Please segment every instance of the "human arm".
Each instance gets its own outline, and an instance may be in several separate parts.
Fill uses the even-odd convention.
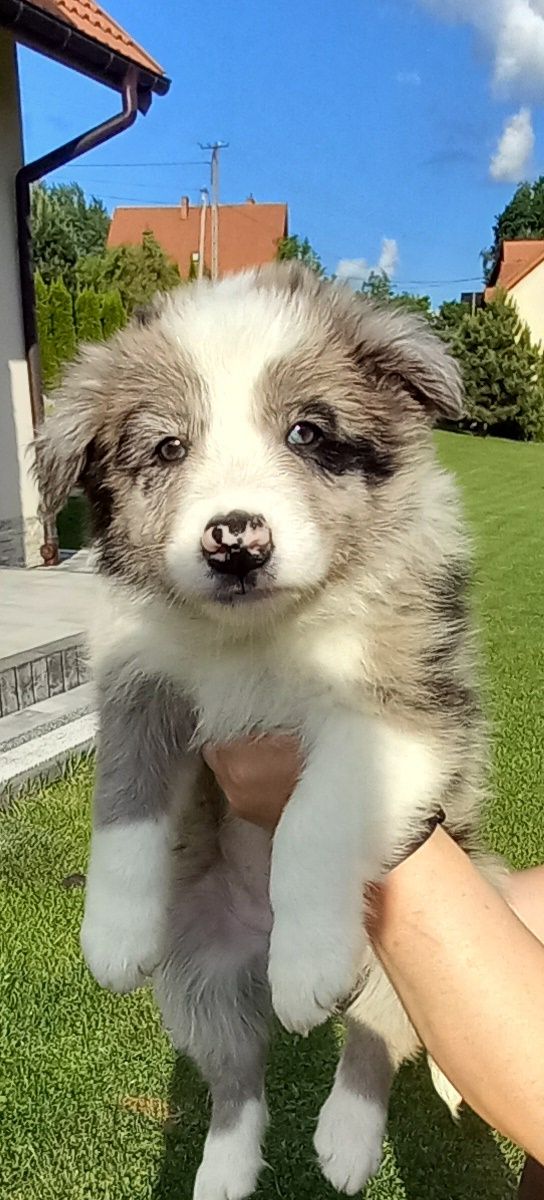
[[[544,934],[544,869],[512,877],[511,900],[520,921],[444,831],[437,829],[424,846],[393,871],[374,894],[369,930],[377,953],[430,1053],[467,1102],[487,1121],[519,1143],[537,1159],[544,1160],[544,948],[521,922]],[[300,773],[300,752],[294,739],[263,740],[207,749],[208,760],[237,814],[273,829]]]
[[[544,1160],[544,947],[511,910],[496,890],[481,876],[465,853],[439,828],[415,854],[390,873],[380,890],[369,927],[374,948],[428,1051],[468,1104],[484,1119],[525,1148],[535,1159]]]

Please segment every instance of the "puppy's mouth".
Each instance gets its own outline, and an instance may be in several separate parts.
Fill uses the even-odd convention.
[[[213,577],[213,586],[207,596],[208,600],[220,605],[233,607],[259,604],[273,599],[279,592],[272,579],[265,580],[261,578],[259,573],[255,572],[239,578],[231,576]]]

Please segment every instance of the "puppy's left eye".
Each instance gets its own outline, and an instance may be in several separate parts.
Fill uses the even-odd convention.
[[[185,447],[179,438],[175,437],[166,437],[155,447],[155,452],[158,458],[167,463],[179,462],[185,457],[187,452]]]
[[[295,447],[302,447],[311,445],[316,443],[322,439],[324,435],[320,427],[315,424],[310,422],[302,421],[294,425],[289,432],[286,439],[288,444]]]

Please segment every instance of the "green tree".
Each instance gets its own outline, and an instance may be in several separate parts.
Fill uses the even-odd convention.
[[[95,197],[87,200],[83,189],[76,183],[52,185],[38,183],[32,186],[31,203],[31,219],[34,269],[40,272],[47,285],[57,278],[62,278],[70,291],[74,293],[76,282],[76,264],[83,256],[100,254],[105,250],[110,219],[103,203]]]
[[[138,245],[125,245],[110,249],[101,254],[82,259],[77,265],[77,278],[80,288],[91,288],[98,292],[107,292],[117,288],[124,308],[129,317],[135,308],[147,304],[157,292],[167,291],[180,284],[181,280],[177,265],[169,259],[151,232],[146,230],[143,235],[142,243]]]
[[[430,296],[421,296],[407,292],[395,292],[389,275],[383,270],[372,270],[361,286],[360,293],[382,303],[390,303],[394,305],[425,316],[431,318],[432,312]]]
[[[297,235],[292,235],[278,240],[276,252],[276,260],[281,261],[298,260],[315,271],[317,275],[324,276],[325,272],[320,258],[307,238],[302,239]]]
[[[393,302],[396,306],[432,319],[432,306],[430,297],[426,295],[419,295],[406,292],[402,292],[395,295]]]
[[[485,278],[488,282],[499,256],[501,241],[505,239],[535,239],[544,238],[544,176],[540,176],[534,183],[524,182],[517,187],[512,198],[496,218],[493,228],[493,240],[491,246],[482,252]]]
[[[50,285],[49,292],[49,299],[52,335],[57,359],[60,367],[74,358],[76,351],[76,336],[72,298],[63,281],[59,278]]]
[[[525,325],[520,335],[519,346],[520,351],[525,354],[530,381],[530,385],[522,397],[516,423],[515,436],[518,428],[522,440],[544,441],[544,356],[539,346],[535,346],[531,341],[529,328]]]
[[[445,334],[448,329],[455,329],[458,325],[470,311],[465,303],[453,300],[455,301],[445,301],[441,306],[435,322],[438,333]]]
[[[99,294],[90,288],[85,288],[79,294],[76,301],[76,325],[78,342],[90,342],[102,340],[101,303]]]
[[[58,380],[59,372],[59,364],[56,356],[51,323],[50,298],[49,290],[40,273],[37,273],[35,278],[36,316],[38,339],[40,352],[41,368],[43,386],[46,391],[55,386]]]
[[[119,290],[116,288],[101,295],[101,315],[102,333],[104,340],[110,337],[126,323],[126,314],[122,302]]]
[[[521,320],[513,304],[500,294],[495,300],[473,314],[466,305],[445,304],[435,321],[435,328],[449,344],[462,369],[466,399],[467,426],[477,432],[527,440],[544,440],[544,358],[539,348],[532,345],[528,328]]]
[[[363,281],[359,290],[361,294],[383,303],[394,300],[394,292],[389,275],[384,270],[371,270],[367,278]]]

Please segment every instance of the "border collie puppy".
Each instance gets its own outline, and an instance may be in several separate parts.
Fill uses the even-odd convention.
[[[320,1116],[314,1143],[324,1175],[337,1189],[355,1195],[379,1166],[392,1074],[419,1050],[417,1035],[370,948],[364,925],[365,888],[405,856],[437,813],[492,879],[501,869],[477,847],[485,765],[485,738],[474,680],[466,546],[454,484],[436,462],[431,435],[433,420],[461,416],[461,384],[456,364],[425,322],[392,306],[380,307],[295,265],[281,265],[178,288],[105,344],[86,346],[68,374],[36,447],[45,508],[57,511],[78,481],[90,500],[102,592],[90,644],[101,709],[97,777],[82,945],[91,972],[102,985],[125,993],[150,978],[173,1045],[193,1057],[212,1091],[213,1112],[194,1200],[241,1200],[256,1188],[267,1116],[264,1077],[269,1018],[273,1010],[287,1030],[306,1033],[342,1005],[348,1032],[333,1088]],[[202,744],[279,731],[294,733],[302,743],[305,766],[273,838],[233,816],[199,754]],[[460,1098],[432,1063],[434,1084],[453,1110]]]

